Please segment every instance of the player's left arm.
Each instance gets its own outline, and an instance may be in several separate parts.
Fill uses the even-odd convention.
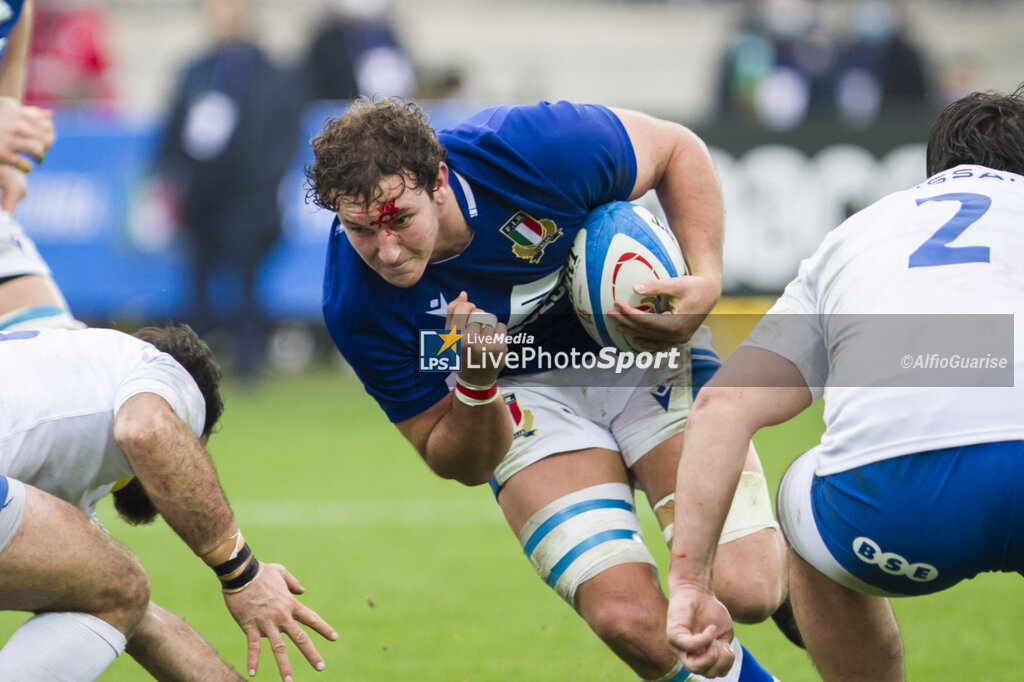
[[[646,282],[639,293],[668,295],[671,305],[669,314],[658,315],[641,312],[621,303],[617,321],[654,350],[661,350],[688,340],[718,301],[722,285],[722,246],[724,215],[722,192],[711,156],[705,144],[694,132],[682,125],[630,110],[614,109],[631,140],[637,164],[637,177],[629,199],[634,200],[654,189],[684,255],[690,274],[668,280]]]
[[[140,393],[127,399],[116,414],[113,430],[114,438],[127,457],[135,474],[156,508],[171,527],[199,557],[220,573],[227,607],[246,635],[248,643],[247,670],[256,671],[262,636],[267,638],[273,650],[282,678],[292,675],[283,635],[288,635],[314,668],[321,669],[324,664],[311,639],[298,623],[305,624],[332,642],[338,635],[318,614],[293,597],[305,590],[283,565],[257,562],[242,538],[204,445],[177,415],[167,401],[154,393]]]
[[[676,498],[688,500],[686,505],[677,505],[668,582],[670,596],[667,630],[670,643],[679,650],[683,664],[689,671],[712,677],[724,675],[731,665],[733,655],[728,645],[732,638],[732,624],[728,612],[713,594],[713,565],[719,537],[742,471],[752,436],[759,428],[783,422],[798,414],[812,402],[812,396],[799,369],[787,359],[769,350],[746,346],[736,350],[699,393],[688,421],[676,482]]]

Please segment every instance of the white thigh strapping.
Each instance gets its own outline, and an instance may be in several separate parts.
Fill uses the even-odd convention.
[[[519,533],[519,541],[539,576],[572,606],[576,607],[576,591],[581,584],[612,566],[629,563],[646,563],[657,566],[643,540],[640,525],[635,513],[632,488],[622,483],[608,483],[586,488],[558,499],[539,510],[528,520]]]
[[[799,457],[791,464],[780,484],[778,502],[778,516],[784,535],[797,554],[821,573],[849,589],[871,595],[882,596],[886,593],[862,581],[848,572],[830,553],[821,537],[815,521],[811,493],[811,488],[815,474],[816,459],[813,448]]]

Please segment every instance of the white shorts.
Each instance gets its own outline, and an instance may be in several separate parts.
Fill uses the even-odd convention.
[[[18,275],[24,275],[33,274],[50,276],[51,272],[45,261],[40,255],[34,243],[25,233],[21,225],[8,213],[0,210],[0,279]]]
[[[498,379],[504,399],[517,423],[512,446],[495,470],[492,486],[496,492],[513,475],[531,464],[554,454],[589,448],[602,448],[621,453],[626,466],[630,467],[659,444],[684,430],[692,405],[690,351],[684,347],[679,368],[631,369],[615,377],[615,387],[582,387],[588,380],[573,381],[574,373],[582,370],[565,369]]]
[[[815,520],[811,491],[815,475],[816,460],[814,449],[803,454],[792,463],[784,475],[779,488],[777,504],[778,518],[787,541],[802,558],[827,577],[849,589],[869,595],[884,596],[885,592],[874,587],[859,579],[844,568],[828,549]]]
[[[15,479],[0,475],[0,553],[4,550],[13,538],[19,528],[24,513],[26,496],[24,484]]]

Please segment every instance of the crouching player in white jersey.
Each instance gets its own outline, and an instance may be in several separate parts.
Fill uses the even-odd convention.
[[[43,327],[63,327],[74,328],[84,326],[72,317],[65,299],[51,276],[49,268],[20,224],[12,215],[27,190],[27,175],[33,168],[32,162],[41,162],[55,139],[51,111],[21,104],[32,23],[32,1],[26,0],[3,3],[6,15],[0,19],[0,330]]]
[[[985,571],[1024,572],[1024,158],[1024,90],[1012,94],[972,93],[941,112],[929,133],[926,182],[881,199],[832,231],[759,325],[698,396],[685,440],[676,494],[688,500],[688,514],[677,514],[670,583],[669,635],[689,666],[712,675],[729,667],[730,618],[710,590],[716,538],[730,500],[724,492],[738,479],[748,439],[759,427],[784,422],[824,395],[826,430],[820,444],[794,461],[779,487],[779,516],[792,549],[790,584],[793,607],[812,659],[823,679],[885,682],[904,679],[902,642],[887,597],[934,593]],[[990,679],[996,671],[978,670],[978,678]]]
[[[290,679],[291,669],[282,635],[288,635],[316,669],[324,663],[300,622],[332,640],[338,636],[322,618],[293,597],[304,589],[282,565],[258,562],[239,531],[204,446],[222,411],[218,367],[209,349],[188,327],[148,327],[133,336],[106,329],[0,331],[0,542],[0,609],[36,612],[0,650],[0,679],[26,682],[95,680],[126,646],[129,653],[159,679],[198,680],[239,679],[205,642],[181,620],[150,602],[148,578],[136,558],[89,519],[98,501],[126,478],[132,481],[114,493],[116,509],[131,523],[149,522],[159,513],[219,578],[226,606],[244,631],[249,644],[247,670],[255,674],[262,636],[270,640],[282,677]]]
[[[640,538],[632,484],[637,483],[660,513],[671,508],[674,478],[697,371],[716,367],[718,358],[694,336],[721,291],[722,198],[705,144],[685,127],[631,111],[566,102],[494,107],[436,134],[416,105],[393,100],[360,101],[328,125],[313,144],[316,161],[307,171],[316,204],[335,212],[325,277],[324,316],[332,337],[367,389],[435,473],[470,486],[490,482],[508,522],[537,572],[638,676],[647,680],[681,680],[690,678],[664,634],[666,602],[650,552]],[[649,294],[666,294],[673,310],[661,316],[620,305],[616,321],[654,350],[677,350],[686,361],[590,383],[585,371],[519,365],[502,369],[511,345],[501,336],[509,329],[524,339],[517,349],[570,354],[602,351],[581,328],[560,279],[573,240],[590,211],[609,202],[634,199],[655,188],[685,255],[692,275],[647,283]],[[784,548],[757,455],[750,449],[732,523],[723,534],[715,589],[740,621],[759,622],[774,614],[785,597]],[[442,329],[451,342],[463,331],[462,366],[430,371],[444,347],[423,351],[426,329]],[[730,671],[730,680],[752,681],[773,679],[749,654]],[[670,538],[672,513],[659,514]],[[499,360],[481,365],[484,347]],[[733,498],[736,480],[722,494]]]

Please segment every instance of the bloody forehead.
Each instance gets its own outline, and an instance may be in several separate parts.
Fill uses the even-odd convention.
[[[370,226],[379,226],[387,224],[393,220],[400,210],[396,205],[396,199],[391,199],[380,204],[377,210],[377,217],[370,221]]]

